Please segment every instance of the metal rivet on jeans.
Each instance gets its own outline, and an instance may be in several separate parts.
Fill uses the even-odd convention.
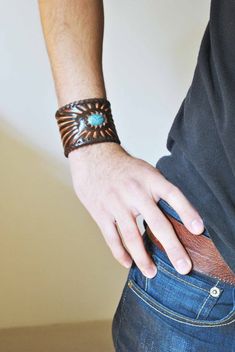
[[[218,297],[219,296],[221,291],[220,290],[218,287],[215,286],[210,289],[210,294],[214,297]]]

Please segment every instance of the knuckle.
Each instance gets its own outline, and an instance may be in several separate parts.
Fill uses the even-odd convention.
[[[106,190],[106,197],[110,199],[110,200],[112,199],[116,199],[117,195],[117,190],[115,186],[111,184]]]
[[[125,228],[125,232],[124,235],[126,240],[129,241],[134,241],[132,240],[136,239],[136,230],[133,228],[128,228],[126,230]]]
[[[156,215],[154,216],[149,217],[149,223],[151,227],[151,229],[155,236],[157,236],[159,232],[160,230],[161,232],[161,227],[163,223],[165,220]]]
[[[178,244],[172,244],[174,245],[170,244],[172,245],[165,246],[165,249],[170,257],[175,259],[180,258],[178,257],[182,255],[182,253],[181,246]]]
[[[176,186],[172,184],[170,184],[165,190],[165,196],[168,200],[173,199],[175,199],[177,196],[179,192],[179,188]]]
[[[139,192],[141,187],[139,182],[135,179],[131,178],[129,178],[125,180],[125,185],[128,190],[128,191],[135,192],[133,193]]]

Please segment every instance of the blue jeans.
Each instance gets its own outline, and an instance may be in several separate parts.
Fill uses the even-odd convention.
[[[125,285],[112,322],[112,337],[116,352],[216,352],[235,352],[235,286],[207,275],[192,270],[186,275],[179,274],[170,261],[166,253],[158,248],[149,238],[145,230],[143,237],[145,247],[158,267],[157,275],[151,279],[145,277],[136,265],[134,261],[129,271]],[[182,222],[175,210],[161,198],[158,204],[162,211],[171,215]],[[206,228],[203,235],[210,237]]]

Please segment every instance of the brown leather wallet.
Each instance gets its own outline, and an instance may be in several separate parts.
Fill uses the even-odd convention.
[[[230,284],[235,285],[235,274],[229,267],[219,252],[215,245],[211,239],[203,235],[195,235],[190,232],[184,225],[168,214],[163,214],[168,218],[172,225],[180,241],[188,253],[191,259],[192,263],[192,269],[201,273],[208,275],[226,282]],[[164,248],[158,240],[153,234],[148,225],[146,228],[146,232],[153,243],[161,250],[165,252]]]

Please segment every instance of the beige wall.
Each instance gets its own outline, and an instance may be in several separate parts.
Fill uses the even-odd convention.
[[[120,266],[113,258],[103,239],[98,227],[76,197],[73,191],[67,160],[63,156],[62,148],[53,114],[57,106],[50,70],[40,27],[37,2],[29,0],[0,2],[0,36],[1,48],[0,141],[1,159],[0,192],[0,328],[4,327],[105,319],[112,318],[128,271]],[[191,81],[202,34],[208,18],[209,1],[169,0],[150,0],[145,2],[138,0],[105,0],[104,70],[107,90],[113,109],[113,114],[123,146],[131,153],[154,164],[163,153],[167,153],[165,143],[168,130]]]

